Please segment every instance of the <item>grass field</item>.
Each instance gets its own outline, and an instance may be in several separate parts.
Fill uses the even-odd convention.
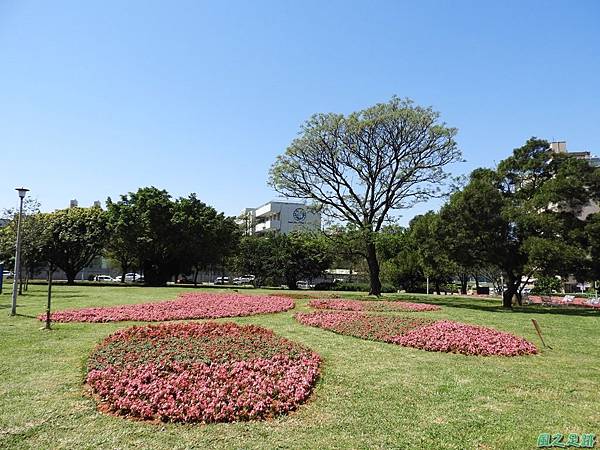
[[[227,320],[266,326],[281,335],[309,346],[323,356],[322,376],[310,401],[291,415],[272,421],[209,425],[148,424],[109,416],[97,412],[94,401],[82,394],[86,358],[93,346],[108,334],[131,323],[93,324],[55,324],[52,332],[39,331],[41,324],[34,317],[44,311],[45,295],[44,286],[32,286],[27,294],[19,298],[18,317],[8,317],[10,296],[6,289],[0,300],[0,448],[135,448],[139,449],[178,448],[391,448],[508,449],[535,448],[539,433],[600,433],[600,316],[598,312],[535,307],[506,313],[499,306],[500,301],[429,296],[421,299],[444,306],[440,312],[402,314],[449,319],[489,326],[523,336],[542,348],[530,321],[537,319],[552,350],[543,348],[539,356],[510,358],[480,357],[435,353],[353,338],[298,324],[292,317],[294,312],[308,310],[305,300],[297,300],[295,311]],[[56,309],[141,302],[174,298],[181,288],[65,287],[56,287],[54,304]]]

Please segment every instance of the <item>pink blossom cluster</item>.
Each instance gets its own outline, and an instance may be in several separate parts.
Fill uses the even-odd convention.
[[[320,357],[307,348],[277,336],[272,331],[256,326],[240,326],[230,323],[222,324],[208,323],[180,323],[131,328],[117,332],[103,341],[90,356],[86,381],[92,392],[99,399],[101,408],[115,414],[143,419],[177,422],[226,422],[274,417],[295,409],[309,397],[319,375]]]
[[[538,349],[531,343],[523,338],[489,328],[444,320],[409,331],[402,335],[394,337],[391,342],[404,346],[419,348],[424,350],[431,351],[459,353],[467,355],[490,356],[514,356],[536,354]]]
[[[347,311],[373,311],[390,312],[394,311],[413,312],[420,312],[441,310],[441,307],[435,305],[397,301],[368,301],[356,300],[334,299],[321,299],[319,300],[313,300],[309,302],[309,306],[319,309],[346,310]]]
[[[285,311],[294,308],[293,300],[285,297],[265,296],[254,296],[235,294],[214,294],[202,292],[188,292],[180,295],[177,299],[158,302],[113,306],[109,307],[94,307],[81,309],[52,312],[51,319],[56,322],[103,322],[126,321],[158,321],[192,319],[207,319],[242,316]],[[39,316],[38,319],[45,320],[45,316]]]
[[[438,321],[394,316],[386,316],[356,312],[314,312],[296,314],[295,318],[303,324],[365,339],[375,340],[423,349],[429,351],[450,352],[470,355],[489,356],[493,355],[504,356],[517,356],[537,353],[537,348],[531,343],[524,339],[511,334],[484,327],[443,320]]]

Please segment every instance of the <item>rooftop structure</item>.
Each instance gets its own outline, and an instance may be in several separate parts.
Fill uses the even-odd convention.
[[[566,141],[556,141],[551,143],[550,150],[555,153],[564,153],[570,156],[587,161],[594,167],[600,167],[600,158],[594,156],[588,151],[582,151],[568,152]],[[596,213],[600,211],[600,207],[596,202],[591,202],[583,208],[579,217],[580,219],[585,220],[588,215]]]
[[[550,150],[555,153],[564,153],[579,159],[585,160],[589,162],[592,166],[596,167],[600,167],[600,158],[592,155],[590,151],[579,151],[569,152],[567,149],[567,145],[566,141],[555,141],[550,144]]]

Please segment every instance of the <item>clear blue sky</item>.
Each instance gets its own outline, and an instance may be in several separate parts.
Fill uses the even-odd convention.
[[[301,123],[315,112],[349,112],[399,95],[439,110],[445,122],[459,128],[458,141],[467,161],[454,169],[458,175],[479,166],[492,166],[531,136],[568,141],[569,150],[600,150],[600,1],[297,1],[58,1],[0,0],[0,209],[17,205],[16,185],[26,185],[46,210],[67,206],[72,197],[83,206],[148,185],[164,188],[176,196],[196,192],[202,200],[231,215],[245,207],[258,205],[276,196],[265,183],[270,165],[295,136]]]

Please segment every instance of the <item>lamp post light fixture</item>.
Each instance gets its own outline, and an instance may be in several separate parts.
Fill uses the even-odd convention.
[[[23,201],[29,189],[21,187],[15,189],[18,193],[20,200],[19,213],[18,217],[16,246],[15,263],[13,285],[12,298],[11,311],[10,315],[15,317],[16,313],[17,297],[18,284],[20,280],[20,261],[21,239],[22,216],[23,210]]]

